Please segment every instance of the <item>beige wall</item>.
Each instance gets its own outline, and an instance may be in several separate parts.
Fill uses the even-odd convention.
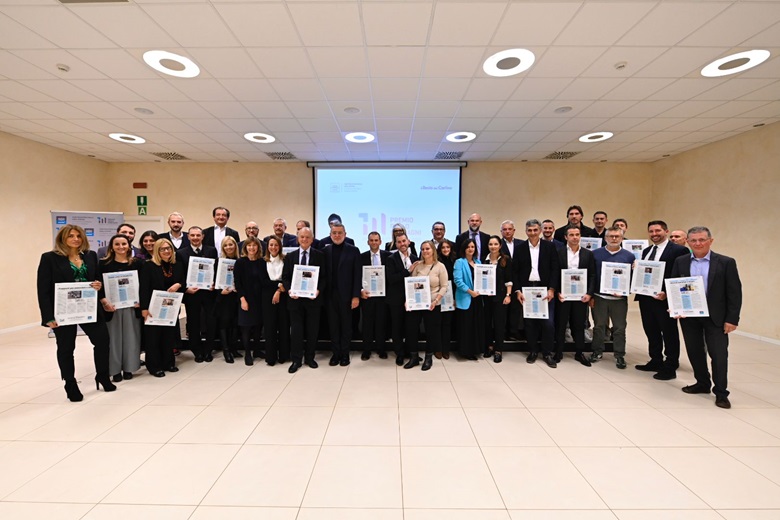
[[[530,218],[552,218],[558,226],[563,225],[569,204],[582,204],[588,225],[593,212],[599,209],[629,221],[629,237],[644,238],[646,221],[662,217],[670,226],[686,228],[696,224],[709,225],[716,237],[714,249],[737,258],[743,280],[745,299],[740,330],[780,340],[780,325],[767,301],[766,288],[780,288],[778,275],[769,275],[759,259],[780,257],[769,227],[780,219],[777,200],[780,183],[780,123],[654,163],[472,163],[464,170],[461,227],[470,213],[481,212],[485,232],[495,233],[506,217],[516,222],[520,239],[524,237],[522,222]],[[243,235],[244,223],[251,218],[258,220],[262,235],[269,234],[272,220],[278,216],[313,219],[312,171],[302,163],[242,164],[104,163],[0,133],[0,174],[4,181],[0,214],[9,225],[0,230],[7,245],[11,231],[30,238],[26,244],[37,266],[37,254],[49,248],[49,209],[121,211],[136,215],[136,195],[148,195],[150,215],[164,215],[176,209],[185,215],[186,224],[210,225],[212,207],[226,204],[231,210],[231,225]],[[0,316],[0,329],[37,321],[36,302],[32,299],[11,307]],[[0,282],[18,294],[31,294],[35,276],[33,264],[1,274]],[[756,242],[760,255],[744,254],[744,237],[762,237]],[[133,190],[132,182],[147,182],[148,189]]]
[[[3,311],[0,315],[0,330],[40,320],[35,290],[36,284],[36,271],[40,254],[52,248],[50,210],[94,211],[108,209],[105,202],[108,186],[107,163],[0,132],[0,178],[2,182],[0,193],[0,242],[7,257],[0,275],[0,283],[4,296]],[[17,256],[16,251],[23,251],[23,256]]]

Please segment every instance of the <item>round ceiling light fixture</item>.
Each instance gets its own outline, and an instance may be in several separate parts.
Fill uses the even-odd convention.
[[[520,48],[514,48],[501,51],[487,58],[483,64],[483,71],[490,76],[499,77],[506,77],[518,74],[527,70],[532,66],[535,60],[535,54],[529,50]]]
[[[358,144],[374,142],[375,136],[373,134],[365,132],[352,132],[345,135],[345,139],[353,143],[360,143]]]
[[[701,70],[701,75],[705,77],[718,77],[735,74],[739,73],[759,65],[768,59],[771,53],[767,50],[756,49],[738,53],[713,61]]]
[[[181,78],[192,78],[197,76],[201,73],[199,67],[190,59],[167,51],[157,50],[152,50],[144,53],[143,58],[147,65],[162,73]]]
[[[596,132],[584,135],[579,138],[579,142],[588,143],[604,141],[609,139],[615,135],[611,132]]]
[[[463,143],[472,141],[476,138],[476,134],[472,132],[454,132],[446,135],[446,140],[453,143]]]
[[[255,143],[266,144],[275,142],[276,138],[268,134],[256,132],[248,133],[244,134],[244,138],[249,141]]]
[[[146,142],[144,138],[137,136],[129,134],[121,133],[113,133],[109,134],[110,138],[123,143],[134,144],[142,144]]]

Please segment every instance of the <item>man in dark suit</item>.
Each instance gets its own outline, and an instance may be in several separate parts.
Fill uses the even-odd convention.
[[[232,236],[238,244],[240,241],[240,237],[237,231],[227,226],[227,223],[230,217],[230,212],[227,208],[221,207],[215,207],[212,212],[215,225],[204,229],[203,232],[203,244],[209,246],[213,247],[220,251],[222,240],[227,236]]]
[[[385,296],[369,296],[368,288],[364,286],[361,292],[362,332],[363,350],[361,357],[362,361],[370,359],[372,350],[376,350],[381,359],[387,359],[386,346],[386,328],[387,316],[386,289]],[[375,231],[368,234],[367,241],[370,250],[361,254],[361,266],[384,266],[387,272],[387,263],[392,253],[380,249],[382,244],[381,235]]]
[[[162,233],[157,237],[168,239],[173,244],[175,251],[188,246],[189,246],[189,240],[187,234],[183,232],[184,218],[179,212],[172,212],[168,218],[169,232]]]
[[[409,241],[407,235],[398,235],[396,239],[397,251],[391,254],[387,260],[386,271],[387,304],[390,312],[391,324],[391,335],[396,355],[396,364],[400,366],[404,365],[404,359],[408,354],[407,349],[404,345],[405,317],[405,283],[404,279],[410,275],[418,258],[409,251]]]
[[[341,217],[336,214],[331,214],[328,219],[329,228],[332,229],[334,225],[342,225]],[[318,248],[322,250],[324,247],[333,243],[330,233],[328,236],[323,238],[318,241]],[[348,244],[354,246],[355,244],[353,238],[345,237],[344,241]]]
[[[362,285],[362,271],[360,253],[358,248],[345,242],[346,232],[343,224],[339,223],[331,226],[331,236],[332,243],[324,249],[327,269],[330,277],[328,284],[329,289],[327,297],[328,303],[328,321],[333,352],[329,364],[333,366],[337,365],[346,366],[350,364],[350,348],[352,336],[352,324],[353,310],[357,309],[359,304]]]
[[[519,239],[514,238],[516,230],[514,222],[510,220],[506,220],[501,223],[501,233],[502,237],[501,244],[501,251],[513,260],[515,252],[524,241]],[[520,334],[520,330],[522,326],[522,308],[517,298],[512,298],[508,308],[507,331],[507,337],[519,338]]]
[[[212,289],[200,289],[196,287],[187,287],[183,300],[187,315],[187,328],[189,345],[197,363],[213,361],[212,352],[214,348],[214,341],[216,334],[216,322],[214,314],[214,307],[216,300],[216,295],[213,289],[213,279],[212,282]],[[214,259],[214,270],[216,274],[216,263],[218,256],[216,248],[203,244],[203,230],[197,226],[191,226],[188,231],[190,245],[176,251],[177,262],[181,262],[189,272],[189,262],[191,257]],[[205,323],[205,343],[201,338]]]
[[[116,231],[117,234],[127,237],[132,249],[132,257],[144,256],[140,249],[132,245],[133,240],[137,231],[134,226],[128,223],[124,223],[119,225]],[[107,253],[108,246],[103,246],[98,249],[97,254],[98,259],[101,259],[105,257]]]
[[[461,234],[456,237],[456,245],[455,252],[460,258],[462,244],[469,239],[474,239],[477,249],[475,256],[481,260],[488,254],[488,250],[489,234],[480,231],[480,227],[482,223],[482,217],[477,213],[473,213],[468,220],[468,224],[469,230]]]
[[[271,236],[276,236],[282,243],[282,247],[298,247],[298,244],[296,236],[291,234],[286,233],[287,225],[286,220],[282,218],[276,218],[273,223],[273,235],[266,236],[263,240],[266,245]]]
[[[549,313],[548,319],[524,319],[526,335],[529,351],[527,362],[534,363],[538,356],[541,336],[541,347],[543,358],[549,367],[554,368],[558,365],[553,355],[554,325],[554,295],[557,284],[555,278],[559,275],[558,264],[558,258],[555,247],[550,242],[541,240],[541,225],[538,220],[533,219],[526,222],[525,228],[528,239],[518,246],[513,258],[513,286],[519,302],[523,305],[524,299],[522,292],[522,287],[546,287],[548,291]]]
[[[259,227],[257,223],[253,221],[248,221],[245,226],[245,233],[247,238],[252,237],[258,238],[259,233]],[[247,240],[244,240],[238,243],[239,253],[239,257],[242,253],[244,244]],[[267,241],[264,240],[262,244],[264,248],[267,244]],[[262,250],[259,254],[263,254]]]
[[[299,220],[296,224],[296,234],[304,227],[311,229],[311,223],[306,220]],[[312,247],[319,250],[321,249],[320,244],[318,239],[314,238],[312,242]],[[296,238],[297,241],[297,235]]]
[[[542,220],[542,240],[548,241],[554,244],[557,249],[564,249],[566,244],[554,238],[555,230],[555,225],[553,221],[549,219]]]
[[[566,249],[557,250],[559,269],[556,279],[556,286],[559,303],[557,312],[558,316],[558,321],[556,330],[557,358],[562,358],[567,325],[570,329],[575,345],[575,360],[586,366],[591,366],[583,352],[585,345],[585,323],[588,305],[596,290],[596,267],[593,254],[590,250],[580,247],[580,233],[578,228],[569,228],[566,233],[567,243]],[[561,272],[567,269],[587,269],[585,284],[586,294],[576,300],[564,299]]]
[[[598,238],[602,239],[602,248],[606,243],[606,237],[605,239],[606,228],[608,220],[608,216],[606,212],[600,210],[595,212],[592,219],[594,226],[590,235],[591,238]]]
[[[592,233],[592,229],[582,224],[582,220],[584,216],[581,206],[577,205],[571,205],[567,211],[567,224],[555,230],[554,239],[564,244],[566,243],[566,238],[565,233],[567,228],[571,227],[575,227],[579,229],[582,237],[590,237]]]
[[[436,221],[432,226],[432,240],[436,249],[444,242],[448,242],[450,246],[453,251],[457,251],[455,243],[445,238],[446,228],[445,224],[440,221]]]
[[[728,334],[737,329],[742,303],[742,289],[735,259],[711,251],[712,236],[708,227],[698,226],[688,230],[688,242],[693,254],[677,257],[672,270],[672,278],[679,277],[699,276],[703,277],[709,317],[686,317],[680,321],[687,352],[697,383],[682,388],[683,392],[691,394],[702,393],[710,393],[712,384],[716,399],[715,405],[722,408],[731,408],[727,386],[728,352]],[[707,353],[712,365],[712,380],[707,367]]]
[[[653,377],[659,380],[670,380],[676,378],[676,371],[679,365],[680,343],[677,321],[669,315],[666,294],[663,290],[655,296],[639,295],[635,298],[639,303],[643,328],[647,338],[650,361],[643,365],[635,365],[637,370],[652,372],[656,372]],[[655,220],[648,223],[648,234],[652,245],[644,250],[642,254],[642,260],[659,261],[665,262],[663,279],[670,278],[675,259],[689,254],[687,248],[675,244],[668,240],[668,226],[664,221]]]
[[[304,227],[298,231],[297,239],[299,244],[299,249],[290,253],[285,257],[282,278],[282,282],[289,295],[288,310],[290,314],[291,334],[291,356],[292,364],[287,371],[294,374],[301,366],[303,361],[311,368],[315,369],[319,366],[314,358],[317,344],[322,303],[325,298],[325,291],[329,277],[324,252],[312,248],[313,235],[311,229]],[[304,297],[298,297],[291,293],[293,274],[296,265],[319,266],[319,272],[316,296],[312,299]],[[304,345],[304,330],[305,332],[305,348]]]

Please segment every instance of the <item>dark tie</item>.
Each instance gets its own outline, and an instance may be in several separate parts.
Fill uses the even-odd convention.
[[[307,251],[303,251],[302,264],[303,265],[308,265],[307,262]]]
[[[658,247],[656,246],[658,245],[654,245],[651,251],[651,253],[649,257],[650,262],[651,261],[655,260],[656,255]]]
[[[196,256],[200,256],[200,249],[198,248],[197,247],[194,251]]]

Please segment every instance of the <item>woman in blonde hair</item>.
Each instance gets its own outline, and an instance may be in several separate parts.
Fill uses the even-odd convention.
[[[227,289],[218,290],[216,297],[216,303],[214,309],[219,336],[224,358],[226,363],[234,363],[234,356],[237,355],[236,349],[238,310],[239,303],[237,294],[234,286]],[[220,250],[220,258],[236,260],[239,258],[239,252],[238,245],[233,237],[227,236],[222,240]]]
[[[91,287],[99,292],[103,285],[98,279],[98,262],[97,255],[89,249],[89,245],[84,229],[79,226],[69,224],[62,227],[57,234],[53,251],[42,254],[37,273],[37,291],[42,325],[50,328],[55,335],[57,346],[57,358],[67,397],[72,402],[83,401],[83,396],[78,386],[75,376],[74,352],[76,344],[77,325],[59,325],[54,317],[55,283],[90,282]],[[117,387],[109,380],[109,335],[102,313],[98,312],[95,323],[85,323],[80,325],[92,344],[96,374],[95,380],[98,390],[101,384],[106,392],[115,391]]]

